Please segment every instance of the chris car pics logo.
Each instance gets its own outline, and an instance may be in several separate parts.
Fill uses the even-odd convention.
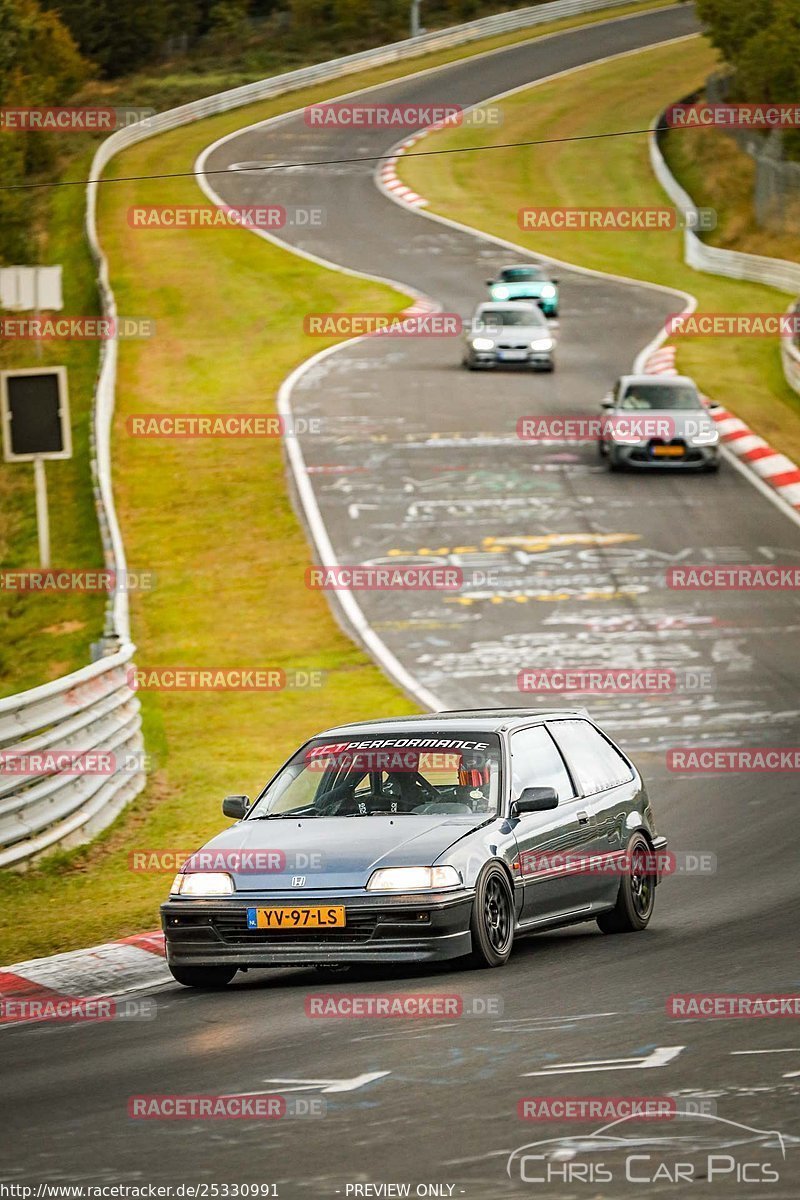
[[[671,1119],[669,1131],[654,1130],[652,1117],[642,1129],[631,1128],[631,1122],[644,1120],[640,1113],[622,1117],[586,1134],[543,1139],[524,1144],[509,1155],[506,1168],[509,1179],[535,1187],[543,1184],[561,1187],[582,1184],[594,1185],[621,1182],[642,1186],[659,1185],[683,1196],[682,1187],[694,1184],[759,1185],[780,1182],[789,1138],[776,1130],[756,1128],[706,1112],[698,1112],[682,1119],[678,1128]]]

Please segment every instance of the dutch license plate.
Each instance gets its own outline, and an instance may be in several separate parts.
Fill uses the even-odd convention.
[[[249,929],[261,929],[292,930],[300,928],[316,928],[343,927],[346,923],[345,906],[303,906],[293,907],[251,908],[247,910],[247,923]]]
[[[657,445],[652,448],[653,457],[665,457],[680,458],[684,457],[685,452],[683,446],[665,445]]]
[[[498,356],[501,361],[519,361],[527,359],[527,352],[524,350],[502,350],[498,352]]]

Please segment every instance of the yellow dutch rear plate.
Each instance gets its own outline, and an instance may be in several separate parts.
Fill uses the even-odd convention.
[[[249,929],[291,930],[342,927],[346,925],[345,906],[316,906],[306,906],[259,908],[248,908],[247,913],[247,924]]]
[[[654,457],[667,457],[680,458],[684,457],[685,452],[683,446],[667,445],[655,445],[652,450]]]

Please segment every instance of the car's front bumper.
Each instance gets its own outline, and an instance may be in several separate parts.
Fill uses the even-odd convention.
[[[474,893],[461,891],[457,894],[391,897],[359,895],[290,896],[254,896],[204,900],[172,898],[161,907],[161,919],[166,941],[167,961],[173,965],[265,967],[359,963],[442,961],[471,953],[470,920]],[[321,930],[283,929],[248,929],[246,909],[316,905],[345,905],[346,926]]]
[[[695,446],[686,443],[682,448],[684,453],[679,457],[666,457],[656,453],[657,445],[648,444],[627,445],[619,443],[611,443],[608,450],[617,464],[637,469],[664,469],[703,470],[717,464],[719,460],[719,445]]]
[[[506,358],[499,350],[480,351],[470,348],[467,354],[467,360],[470,365],[480,367],[517,369],[522,368],[551,369],[554,362],[553,351],[542,352],[530,350],[522,358]]]

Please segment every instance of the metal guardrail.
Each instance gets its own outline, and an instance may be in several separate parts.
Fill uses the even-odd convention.
[[[44,850],[85,841],[110,822],[145,785],[139,701],[128,684],[127,669],[135,648],[127,643],[121,650],[69,675],[14,696],[0,699],[0,751],[11,771],[0,772],[0,867],[18,866]],[[93,773],[38,769],[19,775],[7,756],[27,756],[18,764],[22,771],[34,755],[45,758],[48,754],[104,754],[103,770]]]
[[[108,600],[103,644],[108,656],[52,683],[0,700],[0,752],[20,754],[46,749],[107,752],[115,754],[119,766],[111,776],[51,773],[11,778],[0,784],[0,867],[18,866],[46,850],[87,840],[109,823],[144,786],[139,701],[127,684],[124,664],[130,663],[135,648],[131,643],[127,592],[118,584]],[[115,132],[100,144],[93,159],[87,193],[85,230],[96,268],[103,315],[116,319],[117,311],[106,258],[96,230],[97,182],[115,154],[147,138],[241,106],[358,72],[497,34],[524,29],[562,18],[621,7],[631,0],[555,0],[549,3],[477,20],[251,83],[175,108]],[[114,505],[111,476],[110,433],[115,403],[117,340],[103,341],[92,417],[92,467],[95,497],[107,567],[115,572],[117,582],[125,580],[126,556]]]
[[[729,250],[705,244],[692,228],[684,228],[684,261],[694,269],[729,278],[760,283],[796,295],[800,292],[800,264],[787,260]],[[677,208],[698,218],[697,208],[693,200],[671,173],[661,152],[659,128],[665,126],[665,113],[661,114],[654,120],[649,137],[650,157],[652,168],[658,180]],[[785,377],[792,388],[800,394],[800,353],[789,336],[781,339],[781,358]],[[687,98],[679,103],[688,103],[693,98]]]

